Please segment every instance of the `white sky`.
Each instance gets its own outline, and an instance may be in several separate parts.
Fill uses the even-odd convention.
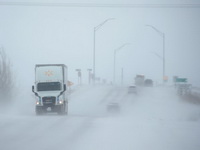
[[[69,79],[77,84],[77,72],[74,70],[78,68],[82,69],[83,82],[87,83],[88,75],[87,69],[93,67],[93,28],[109,18],[115,18],[115,20],[109,21],[100,28],[96,33],[96,76],[107,79],[107,81],[113,81],[113,64],[114,50],[125,43],[132,43],[126,46],[117,53],[116,62],[116,80],[120,83],[121,68],[124,68],[124,82],[131,83],[136,74],[144,74],[147,78],[151,78],[157,82],[161,82],[162,74],[162,60],[151,52],[155,52],[162,57],[162,37],[155,31],[152,28],[146,27],[147,24],[155,27],[165,34],[166,40],[166,75],[168,75],[171,82],[173,76],[187,77],[194,86],[200,86],[200,82],[199,78],[200,74],[200,49],[199,51],[200,43],[200,8],[95,8],[53,7],[31,6],[16,6],[0,5],[0,45],[3,46],[13,65],[13,69],[16,77],[16,82],[23,82],[19,84],[31,85],[34,81],[34,68],[35,64],[46,63],[63,63],[67,65],[69,69]],[[124,1],[120,0],[116,1],[111,0],[91,1],[60,1],[59,2],[103,3],[116,3],[125,4],[129,3],[134,4],[177,3],[181,4],[190,3],[198,3],[198,1],[134,1],[128,0]],[[58,1],[50,0],[49,2],[58,2]],[[20,1],[14,0],[10,2],[18,2]],[[4,1],[0,0],[0,3]]]

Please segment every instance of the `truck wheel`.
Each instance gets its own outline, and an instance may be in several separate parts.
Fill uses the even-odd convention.
[[[66,104],[65,107],[65,115],[68,115],[68,104]]]
[[[58,114],[60,115],[64,115],[65,113],[65,105],[64,104],[59,106]]]
[[[43,114],[43,110],[42,107],[35,106],[37,107],[35,109],[36,115],[42,115]]]

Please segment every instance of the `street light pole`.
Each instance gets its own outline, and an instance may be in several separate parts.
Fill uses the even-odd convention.
[[[162,36],[163,40],[163,59],[162,57],[163,61],[163,82],[164,84],[165,72],[165,33],[162,32],[153,26],[151,25],[145,25],[149,27],[150,27],[154,30],[160,35]]]
[[[76,70],[78,74],[78,84],[81,85],[81,69],[76,69]]]
[[[164,84],[165,76],[165,34],[163,32],[163,82]]]
[[[107,22],[114,19],[115,18],[111,18],[107,19],[100,24],[98,26],[94,27],[94,32],[93,30],[94,34],[93,37],[94,35],[93,40],[93,83],[95,83],[95,79],[96,75],[95,70],[96,72],[96,66],[95,68],[96,64],[96,59],[95,61],[96,54],[96,48],[95,50],[96,46],[96,42],[95,44],[96,40],[96,31],[99,29]]]
[[[116,65],[116,52],[120,50],[125,46],[131,43],[126,43],[122,45],[118,48],[114,50],[114,59],[113,72],[113,84],[115,84],[115,79]]]
[[[95,83],[95,54],[96,56],[95,52],[96,54],[95,47],[95,41],[96,35],[95,37],[96,31],[94,26],[94,40],[93,47],[94,45],[93,50],[93,83]]]
[[[88,83],[90,86],[91,77],[91,73],[92,69],[87,69],[88,71]]]

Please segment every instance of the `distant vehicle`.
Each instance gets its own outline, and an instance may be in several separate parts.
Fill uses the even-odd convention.
[[[107,111],[111,113],[119,113],[120,111],[120,107],[118,103],[116,102],[111,102],[113,103],[109,103],[107,106]]]
[[[153,85],[153,81],[151,79],[147,79],[144,81],[144,85],[147,87],[152,87]]]
[[[128,93],[132,93],[137,94],[137,89],[135,85],[132,85],[128,87]]]
[[[138,86],[143,86],[144,84],[145,77],[146,76],[142,75],[138,74],[140,75],[136,75],[135,80],[135,85]]]
[[[67,89],[67,67],[63,64],[41,64],[35,66],[35,84],[32,88],[32,92],[35,93],[36,102],[35,111],[37,115],[40,115],[46,112],[56,112],[59,114],[67,114],[68,108],[68,96],[66,91]]]

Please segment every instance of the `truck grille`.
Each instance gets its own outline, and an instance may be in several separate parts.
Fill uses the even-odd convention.
[[[54,96],[50,97],[44,97],[42,98],[43,104],[44,105],[54,105],[56,101],[56,97],[52,97]]]

